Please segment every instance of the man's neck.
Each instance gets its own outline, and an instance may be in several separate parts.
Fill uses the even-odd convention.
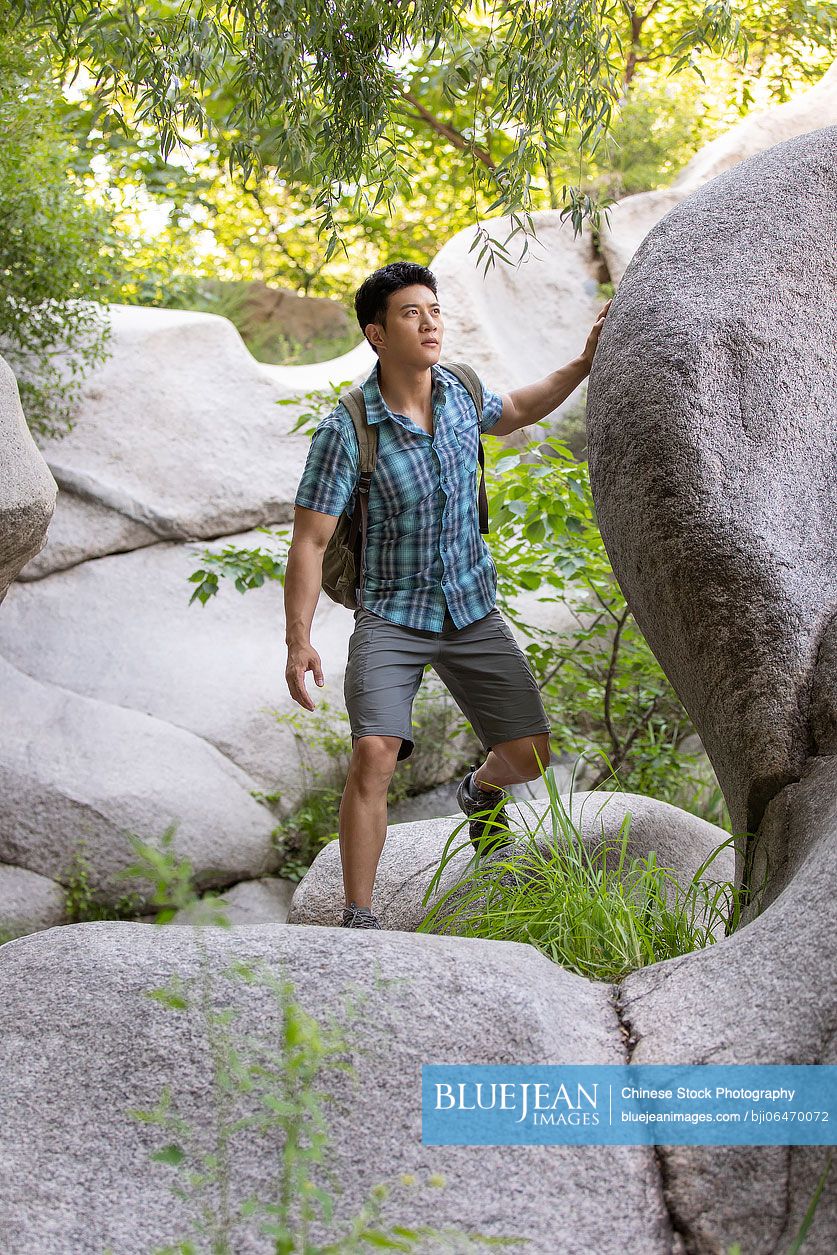
[[[378,360],[377,369],[379,389],[386,403],[393,412],[406,414],[411,417],[420,416],[429,417],[432,412],[431,402],[433,381],[430,367],[412,367],[390,361]]]

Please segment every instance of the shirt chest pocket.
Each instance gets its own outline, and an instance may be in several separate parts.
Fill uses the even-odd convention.
[[[460,466],[467,475],[473,474],[477,465],[478,456],[479,434],[477,425],[475,421],[470,423],[462,422],[457,425],[454,432],[460,455]]]

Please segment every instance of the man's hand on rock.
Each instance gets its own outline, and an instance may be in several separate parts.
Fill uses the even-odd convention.
[[[316,708],[306,689],[305,678],[307,671],[312,671],[316,685],[322,687],[324,681],[319,654],[310,644],[289,646],[285,676],[292,699],[309,711]]]
[[[612,302],[612,297],[601,309],[593,326],[590,331],[583,351],[581,356],[585,361],[589,370],[592,366],[593,359],[604,322]]]

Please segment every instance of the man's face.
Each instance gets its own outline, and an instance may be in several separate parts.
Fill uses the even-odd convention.
[[[440,359],[444,325],[438,300],[430,288],[417,284],[400,289],[389,296],[385,328],[374,322],[367,327],[370,340],[378,349],[380,357],[404,365],[428,368]]]

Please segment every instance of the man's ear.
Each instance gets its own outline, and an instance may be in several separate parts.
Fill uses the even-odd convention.
[[[379,348],[382,346],[381,326],[376,323],[368,323],[365,329],[366,337],[371,346]]]

